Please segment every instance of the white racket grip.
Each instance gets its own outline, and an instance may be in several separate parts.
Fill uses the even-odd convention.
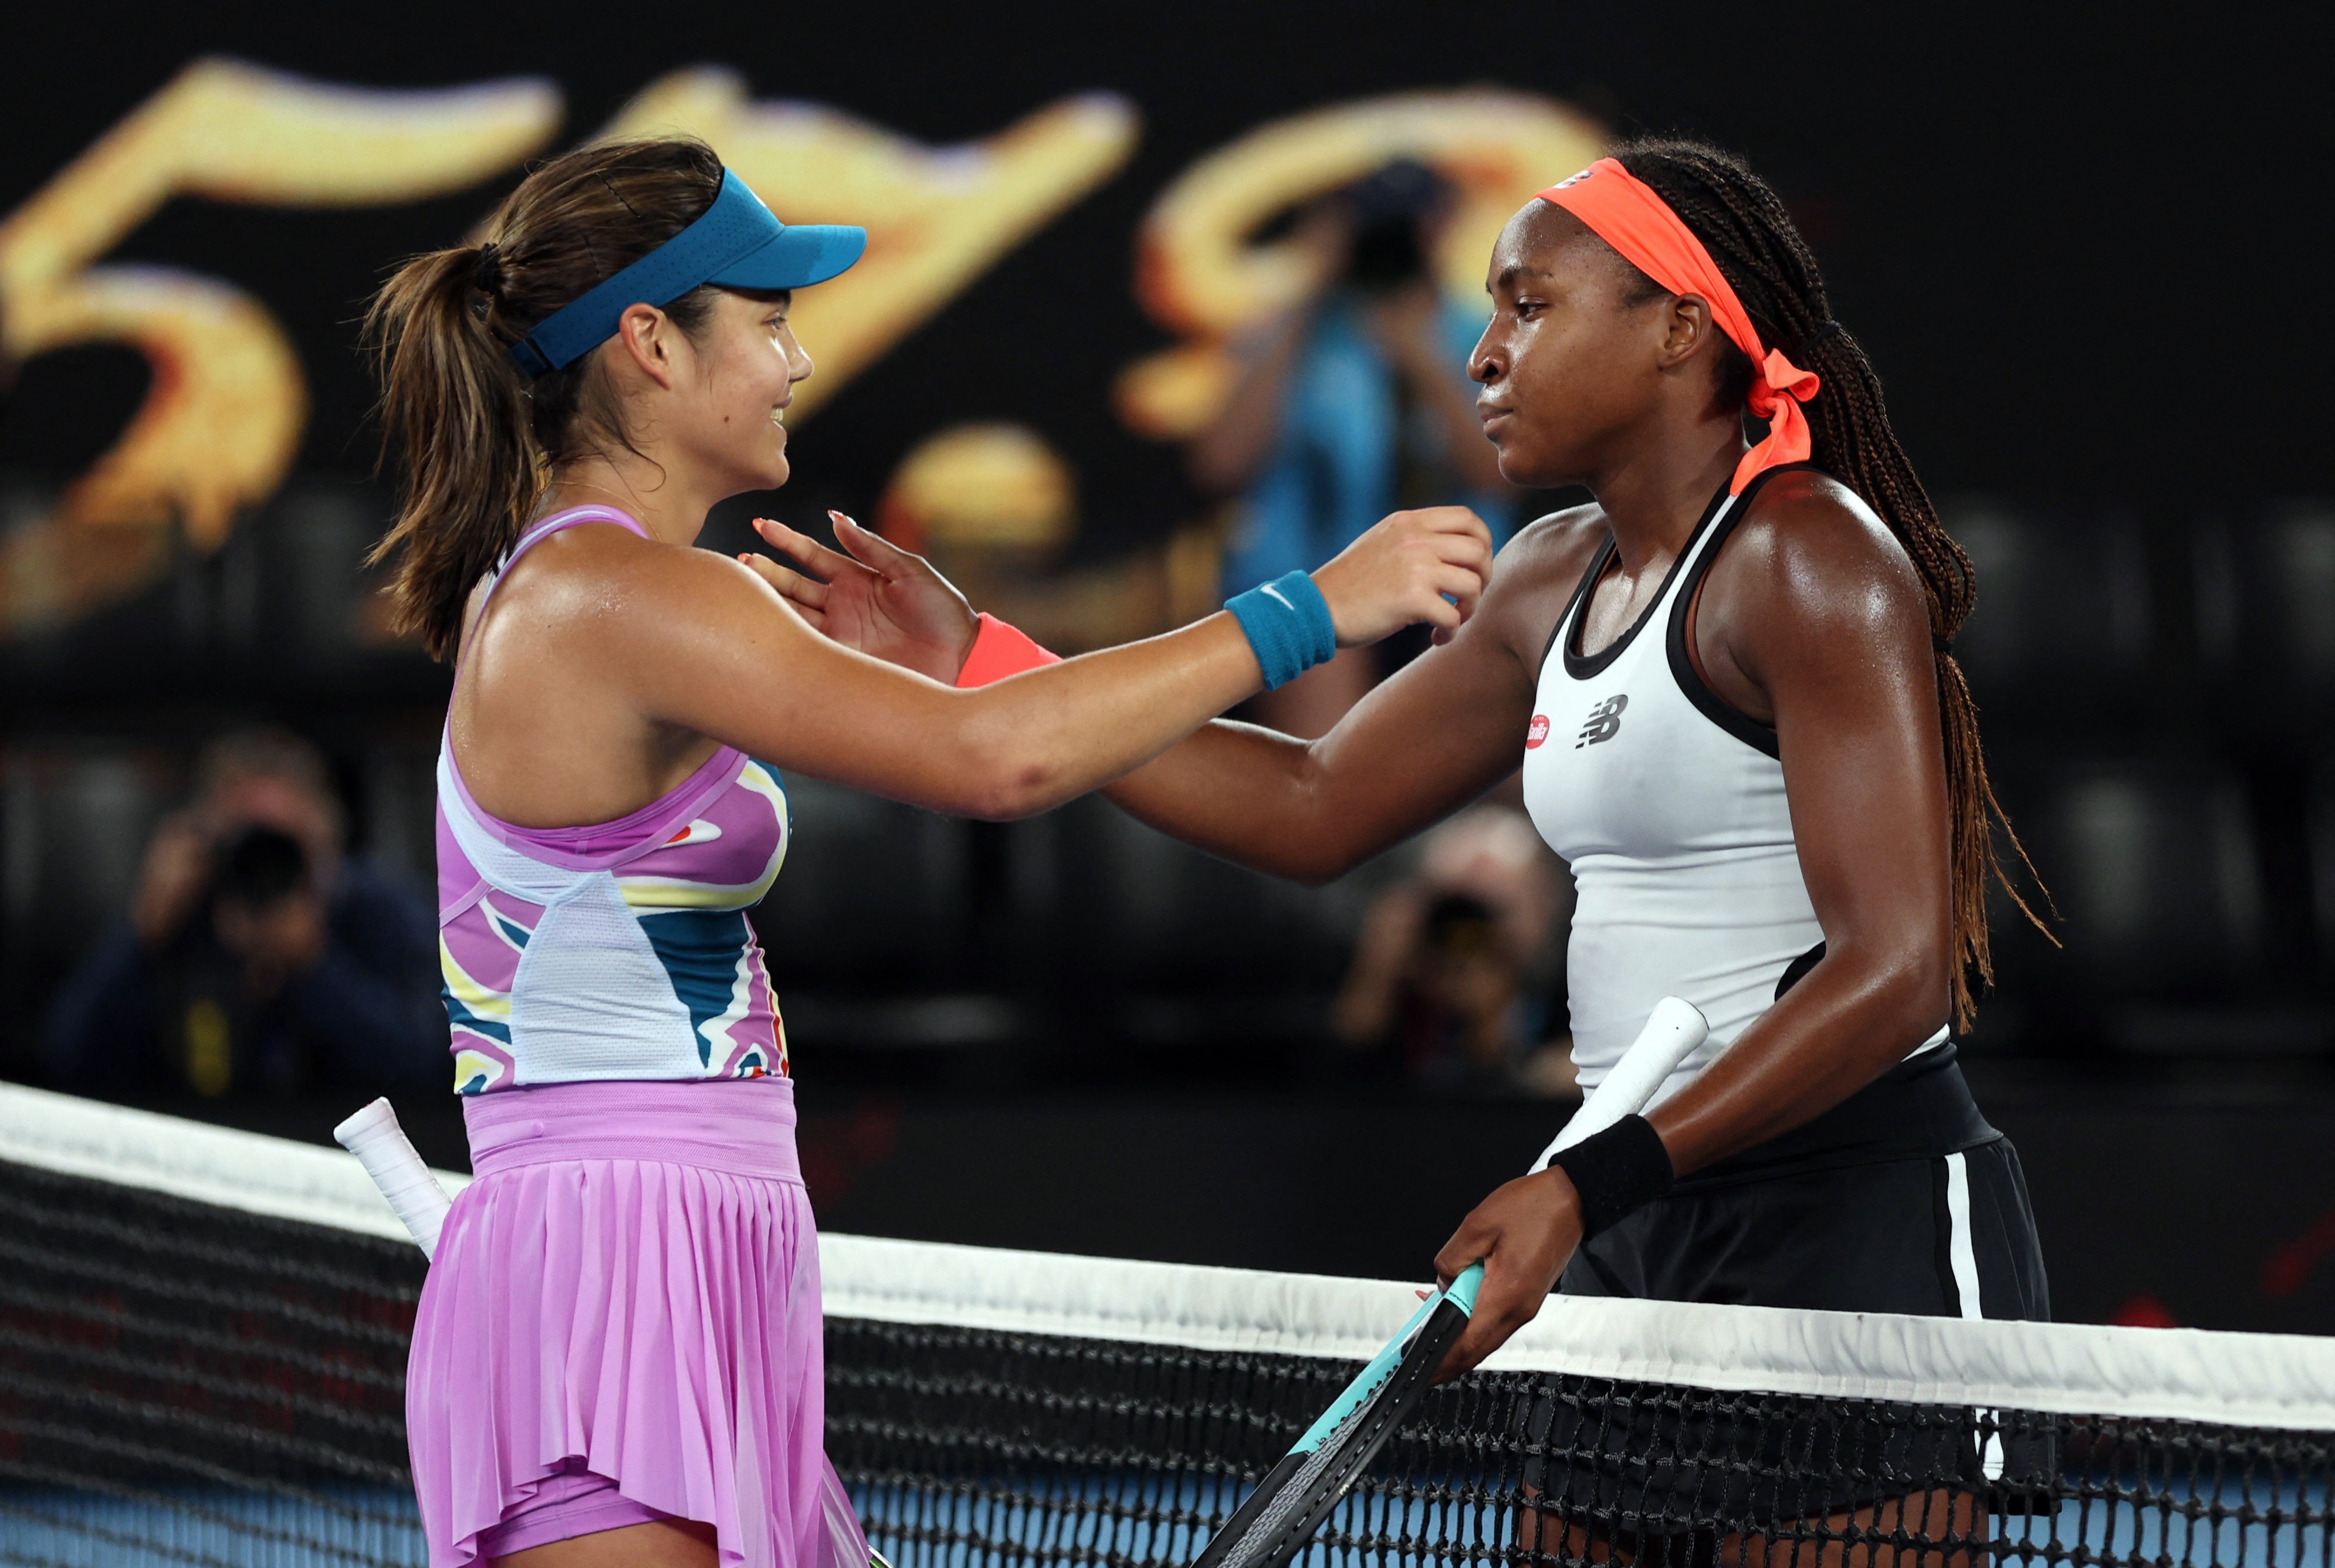
[[[1671,995],[1660,1001],[1639,1035],[1572,1118],[1531,1166],[1532,1173],[1546,1169],[1555,1155],[1642,1110],[1678,1065],[1706,1040],[1709,1025],[1704,1014],[1691,1003]]]
[[[334,1139],[358,1158],[387,1202],[426,1256],[432,1255],[451,1202],[406,1137],[388,1099],[378,1099],[334,1128]]]

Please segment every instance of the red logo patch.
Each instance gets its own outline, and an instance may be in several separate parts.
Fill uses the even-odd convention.
[[[1546,715],[1536,714],[1531,721],[1527,732],[1526,746],[1527,750],[1536,749],[1543,745],[1548,736],[1550,722]]]

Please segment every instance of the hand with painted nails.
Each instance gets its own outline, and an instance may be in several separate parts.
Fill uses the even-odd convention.
[[[845,646],[953,685],[978,631],[977,617],[961,593],[922,557],[898,547],[839,512],[829,512],[842,553],[826,547],[773,519],[755,518],[752,524],[761,539],[792,565],[745,553],[738,557],[778,591],[811,625]]]

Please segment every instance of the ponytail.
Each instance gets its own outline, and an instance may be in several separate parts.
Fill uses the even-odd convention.
[[[426,254],[405,265],[376,295],[365,323],[382,386],[382,415],[389,442],[403,453],[405,496],[399,516],[369,559],[398,558],[392,589],[401,630],[418,633],[431,657],[450,661],[458,648],[467,596],[512,545],[544,489],[546,463],[533,435],[528,396],[502,344],[488,330],[480,280],[491,276],[492,247],[462,247]]]
[[[713,150],[693,138],[672,138],[580,148],[536,169],[489,219],[489,242],[424,254],[403,265],[373,300],[363,328],[381,386],[385,460],[394,452],[402,470],[402,499],[395,522],[368,557],[369,565],[395,560],[391,593],[399,631],[418,634],[431,657],[451,661],[459,650],[468,596],[515,543],[559,467],[606,440],[629,445],[595,355],[528,381],[511,361],[509,347],[546,316],[675,236],[713,204],[723,173]],[[685,332],[696,329],[710,308],[711,289],[703,286],[662,307]]]
[[[2043,925],[2010,880],[1995,851],[1994,825],[2032,879],[2033,867],[1993,792],[1980,742],[1975,702],[1951,646],[1976,601],[1975,572],[1966,554],[1944,530],[1887,418],[1880,382],[1860,344],[1833,317],[1817,262],[1774,190],[1731,154],[1694,141],[1646,140],[1628,144],[1613,154],[1633,176],[1654,189],[1705,246],[1767,343],[1822,380],[1820,392],[1806,405],[1813,464],[1858,494],[1905,547],[1923,584],[1935,661],[1950,825],[1953,1013],[1957,1029],[1967,1030],[1974,1015],[1974,990],[1993,983],[1986,903],[1988,883],[1998,882],[2027,920]],[[1751,366],[1738,351],[1728,385],[1749,390]]]

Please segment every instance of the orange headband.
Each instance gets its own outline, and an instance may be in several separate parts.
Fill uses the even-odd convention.
[[[1768,468],[1807,460],[1812,450],[1809,430],[1800,405],[1818,393],[1820,378],[1794,365],[1780,351],[1766,349],[1735,294],[1701,242],[1661,198],[1610,156],[1537,195],[1568,210],[1662,288],[1674,295],[1694,295],[1706,300],[1719,326],[1758,368],[1748,399],[1751,413],[1769,421],[1768,434],[1743,457],[1730,484],[1730,494],[1740,494],[1752,479]]]

